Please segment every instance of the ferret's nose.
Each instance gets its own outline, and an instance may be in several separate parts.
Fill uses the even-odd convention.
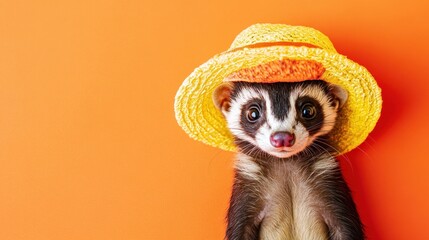
[[[295,137],[293,133],[285,132],[276,132],[270,136],[270,141],[272,145],[273,146],[277,148],[286,147],[292,147],[295,142]]]

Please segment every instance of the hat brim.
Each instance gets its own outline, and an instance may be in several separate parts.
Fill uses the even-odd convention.
[[[375,126],[381,112],[381,90],[372,76],[367,69],[342,55],[335,52],[317,48],[289,46],[269,46],[257,48],[246,48],[222,53],[215,56],[194,70],[185,80],[178,91],[175,100],[175,111],[177,121],[187,134],[194,139],[215,147],[230,151],[236,151],[233,137],[228,128],[225,120],[221,113],[215,106],[212,100],[213,91],[222,83],[226,76],[239,70],[278,60],[288,59],[301,60],[311,60],[321,63],[325,69],[321,79],[327,82],[341,86],[348,91],[348,98],[345,104],[341,109],[335,126],[330,135],[337,150],[338,156],[353,149],[362,143]]]

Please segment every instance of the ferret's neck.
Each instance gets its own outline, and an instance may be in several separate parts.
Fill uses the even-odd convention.
[[[280,158],[270,155],[255,147],[244,146],[238,147],[242,150],[237,154],[237,158],[235,162],[235,168],[238,174],[242,175],[246,179],[260,180],[263,177],[268,177],[273,173],[283,169],[288,172],[291,170],[299,170],[303,173],[309,174],[315,170],[326,167],[330,168],[338,165],[334,157],[335,150],[325,139],[320,139],[303,151],[295,155],[288,158]],[[251,144],[249,143],[240,143],[243,144]]]

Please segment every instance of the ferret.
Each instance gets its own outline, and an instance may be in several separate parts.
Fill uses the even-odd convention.
[[[364,230],[349,188],[343,177],[338,163],[334,156],[336,150],[329,141],[329,134],[336,122],[337,114],[347,99],[347,92],[339,86],[326,83],[320,79],[293,83],[265,83],[231,82],[220,85],[213,94],[213,101],[222,113],[235,140],[238,151],[235,163],[235,177],[227,217],[226,240],[338,240],[365,239]]]

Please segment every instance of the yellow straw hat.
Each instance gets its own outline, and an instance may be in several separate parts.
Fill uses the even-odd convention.
[[[348,98],[337,119],[337,123],[330,135],[340,155],[353,149],[363,142],[375,126],[380,115],[382,102],[380,89],[371,74],[363,67],[337,52],[327,36],[316,30],[308,27],[277,24],[255,24],[246,29],[237,36],[228,50],[215,56],[194,70],[185,80],[178,91],[175,100],[175,108],[176,118],[179,124],[190,137],[212,146],[231,151],[235,151],[234,139],[227,126],[225,119],[212,101],[212,96],[214,89],[225,81],[276,82],[276,81],[291,82],[318,79],[341,86],[348,91]]]

